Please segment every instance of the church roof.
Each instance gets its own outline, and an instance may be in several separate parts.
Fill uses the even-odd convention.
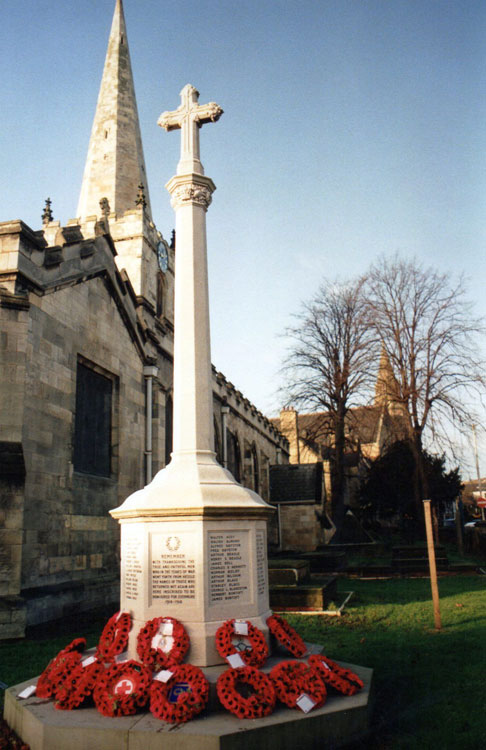
[[[150,217],[150,204],[138,115],[122,0],[116,0],[115,8],[95,115],[92,128],[77,214],[82,221],[89,216],[100,215],[100,200],[107,197],[111,211],[120,214],[135,207],[139,184],[143,185],[147,212]]]
[[[378,441],[382,417],[386,420],[394,434],[405,434],[406,422],[401,416],[384,413],[382,406],[372,406],[353,407],[346,414],[346,431],[355,441],[364,444],[371,444]],[[303,441],[317,443],[322,445],[330,442],[330,435],[328,426],[330,417],[328,412],[317,412],[313,413],[298,413],[299,434]],[[279,417],[271,420],[276,428],[282,430],[281,421]]]
[[[349,410],[346,416],[346,424],[347,430],[353,434],[361,443],[371,443],[375,441],[378,433],[380,419],[382,412],[381,408],[373,406],[363,406]],[[299,414],[299,431],[303,438],[307,432],[309,439],[314,433],[319,441],[323,441],[323,435],[326,423],[329,417],[328,413],[324,412],[320,412],[312,414]]]

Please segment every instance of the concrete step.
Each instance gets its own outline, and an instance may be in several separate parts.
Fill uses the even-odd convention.
[[[428,559],[420,558],[412,558],[410,559],[401,559],[392,561],[392,569],[399,571],[425,571],[429,569]],[[439,570],[447,570],[449,567],[448,558],[436,558],[436,568]]]
[[[302,560],[276,559],[271,559],[268,561],[269,575],[269,585],[289,585],[287,586],[297,585],[308,580],[310,575],[310,566],[308,562]]]
[[[310,565],[310,569],[311,573],[331,572],[345,570],[347,558],[346,552],[342,550],[337,551],[327,550],[318,550],[310,552],[301,553],[300,559],[307,561]]]
[[[392,548],[392,555],[393,559],[425,558],[426,560],[428,557],[428,550],[426,545],[400,545]],[[445,547],[442,545],[438,545],[434,547],[436,558],[441,557],[446,557]]]
[[[336,600],[337,596],[337,576],[330,576],[311,583],[301,584],[297,586],[273,585],[269,586],[270,606],[272,610],[283,611],[318,611],[327,609],[330,602]]]

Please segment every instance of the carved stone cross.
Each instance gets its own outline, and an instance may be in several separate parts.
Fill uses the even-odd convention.
[[[181,155],[177,170],[178,174],[198,173],[204,175],[204,170],[200,161],[199,138],[199,130],[205,123],[217,121],[223,112],[222,108],[214,102],[203,105],[198,104],[199,93],[192,85],[188,84],[181,90],[181,105],[174,111],[167,111],[162,113],[158,121],[158,125],[169,131],[181,128]]]

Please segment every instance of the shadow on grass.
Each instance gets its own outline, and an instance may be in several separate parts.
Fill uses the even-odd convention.
[[[340,579],[340,589],[354,590],[355,594],[353,602],[365,603],[369,602],[380,603],[395,603],[402,604],[408,602],[421,602],[430,601],[431,596],[430,581],[428,577],[418,578],[397,578],[381,580]],[[439,576],[438,585],[441,598],[461,596],[469,592],[486,591],[486,576],[479,575],[475,576],[462,576]]]

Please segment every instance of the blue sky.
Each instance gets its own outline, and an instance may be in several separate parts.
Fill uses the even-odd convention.
[[[303,300],[310,298],[322,280],[361,273],[378,255],[400,252],[454,273],[464,271],[470,278],[470,295],[478,301],[477,313],[485,314],[484,271],[486,171],[486,3],[469,0],[177,0],[123,0],[154,216],[158,228],[169,238],[174,221],[165,184],[176,170],[180,136],[162,131],[156,124],[161,111],[178,107],[180,89],[189,82],[201,91],[201,101],[216,100],[226,112],[218,123],[202,128],[201,160],[218,187],[208,214],[208,233],[213,363],[266,414],[277,413],[279,405],[275,392],[285,343],[280,335]],[[20,218],[37,230],[45,198],[51,196],[55,217],[64,223],[75,214],[115,0],[2,0],[0,38],[2,116],[0,122],[2,204],[0,220]]]

